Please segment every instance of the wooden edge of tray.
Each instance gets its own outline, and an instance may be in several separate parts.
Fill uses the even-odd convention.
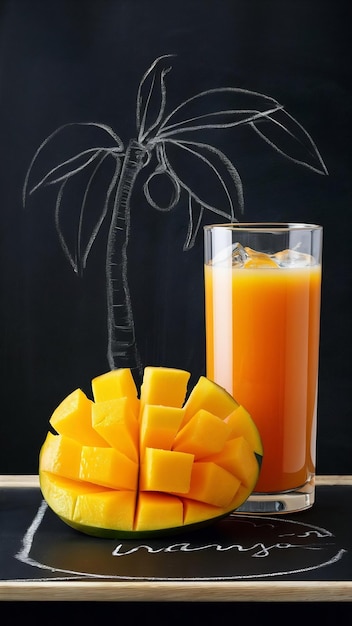
[[[38,475],[0,475],[0,487],[10,488],[11,487],[16,487],[21,488],[26,487],[30,488],[39,487],[39,479]],[[352,475],[318,475],[316,478],[316,485],[319,486],[348,485],[352,485]]]

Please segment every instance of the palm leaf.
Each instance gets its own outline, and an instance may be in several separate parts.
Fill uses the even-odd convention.
[[[136,121],[139,142],[143,143],[149,133],[158,127],[163,117],[166,103],[166,96],[165,77],[171,68],[168,59],[174,55],[165,55],[156,59],[144,75],[139,85],[137,96]]]
[[[185,132],[219,128],[227,128],[245,124],[268,115],[282,108],[280,104],[272,98],[259,93],[237,88],[218,88],[204,91],[186,100],[177,107],[166,117],[160,126],[157,136],[161,140]]]
[[[265,118],[250,122],[250,125],[256,133],[274,149],[282,155],[294,162],[307,167],[320,174],[327,174],[327,169],[317,148],[311,137],[305,129],[288,113],[284,110],[280,110],[270,114]]]
[[[102,150],[100,149],[88,149],[70,158],[54,167],[41,178],[29,191],[29,196],[41,187],[45,185],[53,185],[57,183],[65,181],[80,172],[91,164],[100,157]]]
[[[85,268],[88,256],[109,208],[110,199],[115,189],[121,170],[121,160],[115,157],[112,163],[112,172],[105,171],[108,154],[104,153],[91,171],[86,170],[74,179],[66,177],[60,186],[57,194],[55,210],[55,224],[61,246],[68,261],[76,273],[81,274]],[[98,176],[106,176],[105,181],[99,180],[98,189],[98,200],[94,194],[93,184]],[[104,199],[102,206],[100,201],[101,187],[103,183],[106,187],[106,192],[101,195]],[[66,219],[65,208],[69,206],[69,213]],[[101,170],[104,164],[104,172]]]
[[[189,216],[188,229],[185,243],[182,250],[186,251],[192,248],[200,228],[203,215],[204,211],[204,207],[196,202],[193,197],[189,193],[189,201],[188,205],[189,211]]]
[[[23,206],[26,205],[27,196],[32,194],[39,188],[45,185],[58,183],[75,174],[91,164],[102,152],[121,153],[123,149],[123,144],[121,140],[111,128],[103,124],[90,123],[71,123],[60,126],[43,141],[35,153],[26,174],[23,190]],[[48,161],[53,164],[50,170],[43,169],[43,163],[45,167]],[[96,138],[93,142],[92,128],[96,130]],[[102,136],[109,145],[102,145]],[[77,153],[77,145],[82,147]]]
[[[168,169],[182,187],[199,205],[231,221],[235,219],[236,206],[242,213],[244,204],[243,197],[243,192],[241,180],[237,170],[227,157],[218,149],[210,145],[194,142],[167,140],[165,144],[165,160]]]

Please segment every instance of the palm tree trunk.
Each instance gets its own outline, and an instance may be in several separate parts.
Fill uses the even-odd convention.
[[[130,367],[139,376],[142,371],[142,365],[136,344],[133,314],[127,275],[127,251],[130,228],[130,200],[136,178],[138,174],[145,165],[146,149],[135,140],[131,140],[126,151],[117,189],[109,233],[107,247],[106,265],[107,295],[108,345],[107,355],[110,368]]]

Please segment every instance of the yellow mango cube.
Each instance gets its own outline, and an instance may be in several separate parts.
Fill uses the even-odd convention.
[[[80,472],[79,478],[82,480],[114,489],[129,490],[136,490],[138,478],[138,464],[134,462],[122,453],[112,448],[104,448],[83,446],[81,455]]]
[[[190,489],[187,494],[187,498],[201,501],[219,507],[227,507],[234,498],[238,489],[242,482],[236,477],[226,470],[212,462],[206,462],[200,461],[193,464]]]
[[[182,452],[178,452],[153,448],[146,448],[143,460],[140,467],[139,489],[143,491],[155,491],[185,493],[189,492],[194,455]]]
[[[229,510],[233,511],[239,507],[240,507],[247,498],[248,496],[249,489],[242,484],[241,484],[233,499],[231,501],[228,507]],[[250,493],[254,489],[256,480],[252,485],[250,491]]]
[[[132,491],[121,491],[109,490],[109,491],[97,493],[92,492],[78,495],[74,511],[73,521],[79,523],[84,523],[89,526],[100,528],[113,529],[117,529],[125,531],[129,531],[133,530],[136,499],[136,494]]]
[[[238,408],[231,412],[225,419],[226,422],[229,426],[229,439],[243,436],[248,442],[255,452],[261,456],[263,456],[263,448],[261,438],[258,430],[249,412],[240,404]]]
[[[94,401],[98,402],[116,399],[117,398],[128,397],[130,401],[130,405],[136,417],[138,417],[139,409],[139,399],[136,385],[130,368],[120,368],[111,370],[92,379],[91,383],[93,393]]]
[[[160,405],[181,408],[186,397],[188,381],[190,377],[190,373],[184,370],[172,368],[148,366],[144,370],[143,382],[141,386],[140,401],[141,403],[140,410],[142,414],[144,405],[148,404],[155,405]]]
[[[81,455],[82,446],[75,440],[63,435],[55,435],[49,431],[47,434],[46,439],[42,447],[40,459],[40,463],[42,470],[56,474],[67,478],[79,480]]]
[[[201,521],[206,519],[210,519],[226,513],[226,510],[216,506],[202,502],[185,498],[183,499],[184,515],[184,524],[190,524],[197,523]]]
[[[224,421],[215,415],[204,409],[200,409],[185,425],[177,434],[172,449],[174,450],[193,453],[196,460],[214,453],[220,452],[224,446],[229,434],[229,427]]]
[[[140,451],[142,458],[146,447],[157,448],[171,450],[176,435],[184,416],[184,409],[175,407],[167,407],[160,405],[151,405],[147,404],[144,407],[140,422]]]
[[[98,493],[100,496],[105,490],[100,486],[74,481],[61,476],[54,475],[49,472],[42,471],[40,475],[40,487],[45,500],[50,503],[55,503],[55,513],[60,516],[72,522],[74,514],[77,498],[82,494],[86,494]]]
[[[239,407],[238,402],[223,388],[211,380],[203,376],[201,376],[193,388],[184,406],[185,410],[185,416],[183,425],[188,422],[191,417],[197,413],[200,409],[204,409],[212,413],[222,419],[226,418],[232,411]]]
[[[131,407],[130,399],[127,397],[120,398],[97,402],[93,403],[92,410],[92,423],[93,427],[99,434],[110,446],[124,454],[137,464],[138,462],[139,428],[137,419]]]
[[[81,389],[76,389],[63,400],[54,411],[49,421],[52,427],[60,434],[74,439],[78,441],[83,445],[102,446],[108,445],[93,428],[91,417],[92,402]]]
[[[236,476],[241,480],[242,484],[248,487],[252,484],[253,480],[258,474],[258,464],[253,450],[243,436],[241,436],[226,442],[221,453],[215,454],[203,460],[211,461],[219,465]]]
[[[145,531],[159,529],[178,527],[182,526],[183,522],[183,504],[181,500],[173,495],[167,494],[140,492],[136,509],[135,525],[134,531]]]

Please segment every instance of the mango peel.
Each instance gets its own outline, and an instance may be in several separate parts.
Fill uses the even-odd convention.
[[[150,366],[145,368],[139,397],[130,368],[123,368],[109,371],[91,380],[92,400],[80,388],[71,392],[54,411],[49,421],[54,432],[48,432],[39,454],[39,477],[42,494],[49,507],[69,526],[89,535],[112,538],[157,537],[202,527],[222,518],[239,508],[253,491],[259,475],[263,450],[260,434],[249,413],[224,389],[203,375],[188,394],[190,373],[180,369]]]

